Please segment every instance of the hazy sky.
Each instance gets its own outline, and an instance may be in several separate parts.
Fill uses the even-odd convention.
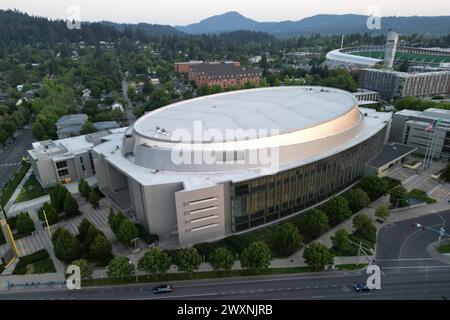
[[[72,5],[77,5],[81,10],[81,20],[88,21],[108,20],[118,22],[128,22],[132,23],[141,22],[176,25],[182,25],[197,22],[212,15],[219,14],[229,11],[237,11],[246,16],[258,21],[298,20],[302,18],[321,13],[333,13],[340,14],[347,13],[368,14],[369,8],[376,5],[381,12],[381,16],[444,15],[450,15],[450,7],[449,0],[279,0],[275,1],[259,0],[128,0],[124,1],[90,0],[0,0],[0,9],[17,9],[31,14],[49,17],[67,19],[70,15],[66,10]]]

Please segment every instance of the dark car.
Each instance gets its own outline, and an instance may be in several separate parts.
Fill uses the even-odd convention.
[[[373,288],[369,288],[366,283],[356,283],[354,286],[355,291],[360,292],[369,292],[373,291]]]
[[[153,288],[153,292],[156,296],[158,294],[171,293],[173,291],[173,287],[169,285],[161,285]]]

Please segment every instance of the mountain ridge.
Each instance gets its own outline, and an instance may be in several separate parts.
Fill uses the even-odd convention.
[[[402,34],[420,33],[441,34],[447,34],[450,29],[450,16],[417,16],[403,17],[399,16],[381,17],[381,30],[369,30],[366,25],[368,16],[353,14],[345,14],[341,15],[333,14],[320,14],[305,18],[296,21],[288,20],[275,22],[260,22],[246,17],[235,11],[230,11],[225,13],[209,17],[198,22],[184,26],[175,26],[176,29],[190,35],[221,33],[242,30],[262,32],[266,32],[275,36],[295,36],[316,34],[329,35],[357,33],[384,33],[389,29],[393,29]]]

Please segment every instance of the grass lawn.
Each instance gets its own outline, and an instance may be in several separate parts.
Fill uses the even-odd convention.
[[[366,263],[362,264],[344,264],[336,266],[336,269],[344,271],[353,271],[362,269],[366,267],[367,267],[368,264]]]
[[[22,163],[22,165],[19,170],[15,172],[13,176],[8,182],[1,192],[3,192],[0,199],[1,206],[5,206],[13,194],[19,184],[27,172],[31,165],[29,162],[25,162],[27,163]]]
[[[34,175],[32,174],[28,180],[25,183],[23,188],[14,202],[17,203],[32,200],[46,195],[49,194],[47,193],[49,192],[42,188],[40,184]]]
[[[186,273],[176,273],[159,277],[150,276],[150,277],[143,275],[137,277],[137,282],[135,276],[120,278],[110,278],[88,279],[82,280],[82,286],[86,287],[91,286],[113,285],[130,284],[138,282],[142,283],[149,282],[174,281],[190,280],[209,279],[232,277],[259,276],[264,275],[295,274],[301,273],[318,272],[323,271],[314,268],[305,266],[305,267],[272,268],[262,272],[257,273],[244,270],[233,270],[225,272],[218,271],[200,272],[193,272],[192,274]],[[357,270],[365,266],[361,263],[358,268],[351,269],[347,266],[354,266],[352,265],[342,265],[344,266],[342,270]]]
[[[427,196],[427,194],[423,191],[419,189],[413,189],[408,193],[408,197],[416,199],[428,203],[426,204],[435,203],[436,201],[436,200]]]
[[[54,265],[48,253],[45,249],[36,252],[32,254],[26,256],[20,257],[18,262],[13,271],[13,275],[35,274],[52,273],[56,272]]]
[[[437,251],[442,254],[450,253],[450,244],[446,244],[448,245],[443,245],[439,247],[438,247]]]

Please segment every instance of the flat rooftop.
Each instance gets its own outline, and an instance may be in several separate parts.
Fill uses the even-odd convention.
[[[358,103],[354,95],[342,90],[320,87],[293,86],[289,87],[266,88],[237,91],[207,96],[176,103],[146,114],[134,123],[134,132],[143,137],[163,141],[176,141],[189,142],[194,141],[211,142],[203,137],[192,139],[195,135],[195,129],[200,126],[205,130],[213,129],[219,131],[224,138],[230,130],[239,130],[260,132],[264,130],[273,130],[281,134],[313,127],[340,117],[354,109]],[[258,138],[256,134],[247,132],[233,136],[236,141]],[[173,134],[182,131],[189,133],[191,139]],[[157,132],[157,128],[165,130],[166,135]],[[215,142],[227,141],[219,139]]]
[[[413,147],[402,144],[396,143],[386,144],[381,151],[368,165],[377,168],[379,168],[404,157],[416,151],[418,149],[415,147]]]

